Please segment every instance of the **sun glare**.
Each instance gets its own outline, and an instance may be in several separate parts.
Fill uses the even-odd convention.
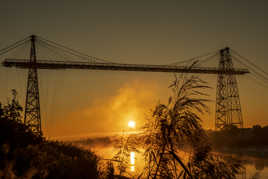
[[[135,128],[136,124],[135,121],[131,120],[128,122],[128,127],[133,128]]]

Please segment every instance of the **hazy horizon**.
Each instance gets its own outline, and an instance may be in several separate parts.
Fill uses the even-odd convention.
[[[240,1],[204,1],[200,2],[192,1],[119,1],[108,2],[100,1],[60,2],[50,1],[38,2],[30,0],[25,2],[21,1],[6,1],[2,3],[0,19],[2,23],[0,43],[0,49],[31,34],[35,34],[90,55],[121,63],[152,64],[169,64],[188,59],[229,46],[265,70],[268,66],[267,54],[268,41],[267,2]],[[87,71],[73,70],[59,71],[39,70],[39,76],[42,122],[44,133],[48,137],[78,135],[86,133],[122,131],[127,127],[128,118],[135,118],[138,127],[142,126],[146,114],[159,102],[166,103],[170,92],[169,85],[173,78],[173,74],[136,72]],[[240,98],[245,127],[250,127],[256,124],[268,125],[267,116],[268,95],[265,89],[246,75],[237,77]],[[25,101],[27,70],[0,68],[0,81],[2,85],[0,96],[1,101],[6,102],[6,96],[10,96],[10,90],[14,88],[18,90],[20,103],[24,106]],[[211,112],[203,117],[204,128],[214,128],[216,84],[217,76],[199,75],[202,79],[208,81],[212,89],[208,92],[212,101],[208,104]],[[27,56],[30,51],[26,51]]]

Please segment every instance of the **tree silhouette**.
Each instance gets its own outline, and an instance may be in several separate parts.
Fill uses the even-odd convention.
[[[169,99],[167,104],[158,104],[152,112],[152,116],[148,118],[146,125],[144,127],[144,131],[143,135],[145,151],[144,155],[146,163],[143,174],[148,178],[229,178],[227,179],[235,178],[235,174],[239,172],[240,164],[232,159],[225,159],[219,155],[214,155],[210,153],[211,149],[206,132],[202,129],[200,114],[209,111],[205,103],[207,102],[206,95],[203,91],[209,88],[206,83],[197,77],[192,76],[188,78],[181,76],[181,78],[176,77],[170,87],[173,91],[173,95]],[[186,155],[183,151],[187,151]]]
[[[99,178],[99,173],[97,169],[98,159],[94,153],[80,149],[69,144],[53,141],[47,141],[46,139],[39,135],[34,134],[30,128],[21,122],[21,114],[22,108],[19,104],[16,98],[17,94],[15,90],[12,91],[13,98],[5,105],[0,104],[0,178],[62,178],[66,179],[71,178]]]
[[[0,118],[3,118],[16,121],[18,122],[22,122],[21,119],[21,114],[23,110],[22,106],[19,103],[17,99],[17,91],[14,89],[12,89],[12,100],[7,103],[6,105],[2,106],[1,102],[0,105]]]

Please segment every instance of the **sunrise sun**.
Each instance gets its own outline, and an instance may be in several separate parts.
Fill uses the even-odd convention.
[[[132,120],[131,119],[128,123],[128,127],[133,128],[135,128],[136,124],[136,122]]]

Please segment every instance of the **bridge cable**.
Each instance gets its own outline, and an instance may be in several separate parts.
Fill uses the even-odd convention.
[[[27,43],[28,41],[29,43],[29,37],[28,37],[24,39],[16,42],[15,43],[4,48],[0,50],[0,56],[1,56],[7,53],[20,46],[22,46],[22,45]]]
[[[39,41],[38,44],[49,51],[51,51],[54,55],[60,57],[58,58],[65,59],[70,57],[66,57],[68,56],[64,54],[60,54],[55,48],[53,48],[42,41]]]
[[[262,74],[258,71],[246,64],[240,60],[235,56],[232,56],[233,59],[241,64],[245,66],[255,73],[257,75],[262,78],[263,78],[263,80],[267,82],[268,80],[268,78]]]
[[[243,59],[249,63],[249,64],[253,66],[260,71],[267,75],[268,75],[268,73],[258,66],[252,62],[248,59],[244,57],[237,52],[233,50],[232,50],[237,56]]]
[[[55,49],[53,50],[55,53],[56,49],[62,52],[63,53],[71,55],[79,58],[85,60],[85,57],[81,56],[70,51],[65,49],[63,49],[57,46],[52,45],[44,41],[39,41],[41,40],[37,41],[40,43],[38,44],[42,44],[46,46],[46,47],[50,49]],[[56,53],[60,54],[57,52],[56,52]]]
[[[198,59],[211,55],[213,55],[219,51],[217,50],[218,51],[214,51],[212,52],[206,53],[202,55],[197,56],[186,60],[175,62],[168,64],[170,65],[174,65],[183,64],[184,63],[189,64],[197,60]]]
[[[93,60],[91,59],[98,61],[106,62],[107,64],[107,62],[110,63],[115,63],[107,60],[102,59],[92,56],[90,56],[86,54],[80,52],[67,47],[62,45],[50,40],[48,40],[38,36],[39,39],[43,41],[44,41],[50,45],[51,44],[53,44],[60,49],[65,51],[71,54],[81,58],[85,58],[85,57],[90,59]]]
[[[251,74],[249,74],[248,77],[252,79],[251,80],[258,84],[259,85],[265,88],[268,88],[268,84],[265,83],[261,80],[255,75]]]
[[[220,54],[216,53],[214,54],[213,54],[210,56],[204,59],[198,61],[197,64],[197,65],[201,66],[201,64],[205,64],[204,63],[209,61],[213,59],[215,59],[213,58],[217,56]]]

